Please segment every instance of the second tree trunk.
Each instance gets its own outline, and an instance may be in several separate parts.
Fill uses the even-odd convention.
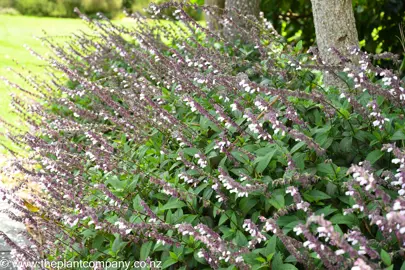
[[[329,48],[334,47],[342,53],[346,55],[347,53],[347,47],[358,46],[359,44],[353,9],[352,4],[352,0],[311,0],[316,32],[316,39],[322,60],[329,65],[335,65],[340,63],[339,58],[334,52],[329,50]],[[339,79],[330,74],[325,74],[325,85],[332,86],[343,87],[343,82]]]

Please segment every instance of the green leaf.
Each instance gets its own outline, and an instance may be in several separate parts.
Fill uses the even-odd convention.
[[[154,242],[150,241],[145,243],[144,243],[141,248],[140,253],[140,260],[144,261],[145,260],[147,259],[150,253],[153,243]]]
[[[295,52],[298,52],[302,50],[303,45],[302,40],[300,40],[295,47]]]
[[[344,152],[350,152],[352,149],[352,137],[346,137],[340,142],[339,146],[340,150]]]
[[[290,153],[292,154],[298,150],[302,147],[306,145],[307,144],[303,141],[302,141],[298,143],[291,149]]]
[[[229,219],[228,216],[229,215],[222,214],[219,221],[218,226],[220,226],[224,223]]]
[[[248,242],[247,238],[246,237],[243,232],[239,231],[237,231],[236,234],[235,241],[238,246],[246,246]]]
[[[170,257],[168,259],[164,261],[162,265],[162,269],[165,269],[176,263],[177,263],[177,261]]]
[[[258,257],[254,259],[257,260],[257,261],[262,263],[266,263],[266,259],[265,259],[262,257]]]
[[[266,250],[266,254],[263,255],[267,256],[267,254],[271,254],[272,253],[274,254],[276,251],[277,240],[277,236],[275,235],[273,235],[267,243]]]
[[[284,262],[289,263],[296,263],[297,261],[296,257],[292,255],[289,255],[284,261]]]
[[[380,253],[381,257],[381,258],[385,265],[390,266],[392,263],[390,255],[383,249],[382,248]]]
[[[326,217],[333,213],[337,211],[337,209],[335,208],[333,208],[329,205],[325,207],[316,211],[315,214],[318,215],[322,215],[322,214]]]
[[[311,191],[304,193],[303,196],[306,200],[310,202],[323,200],[330,199],[331,197],[325,193],[321,191],[317,190],[311,190]]]
[[[392,135],[391,140],[405,140],[405,135],[402,131],[398,131],[396,132]]]
[[[135,175],[134,177],[133,175],[133,179],[132,181],[126,188],[129,192],[133,192],[134,191],[136,187],[140,177],[139,175]]]
[[[257,203],[257,200],[251,199],[246,197],[242,199],[241,200],[239,204],[240,209],[245,216]]]
[[[280,268],[280,270],[297,270],[299,269],[292,264],[282,264]]]
[[[339,112],[340,112],[345,119],[349,119],[350,117],[350,112],[344,108],[340,108]]]
[[[263,147],[256,150],[253,152],[258,156],[264,156],[268,154],[268,153],[274,149],[274,147],[272,146],[265,146],[267,147]]]
[[[163,211],[165,210],[172,209],[176,209],[181,208],[186,206],[186,204],[184,202],[177,199],[173,200],[172,200],[168,202],[162,207],[159,209]]]
[[[255,163],[254,161],[255,165],[257,163],[256,169],[255,169],[257,173],[261,173],[266,169],[275,153],[276,153],[277,149],[274,149],[273,147],[273,149],[264,156],[263,156],[256,158]]]
[[[111,250],[115,253],[116,253],[124,247],[128,242],[123,242],[119,234],[115,234],[115,238],[116,237],[112,245],[112,246]]]
[[[277,220],[277,222],[276,220],[278,226],[283,227],[292,222],[298,221],[300,220],[298,216],[294,215],[290,216],[280,216]]]
[[[281,254],[278,252],[273,256],[272,263],[272,270],[284,270],[280,267],[282,267],[283,263]]]
[[[338,189],[337,185],[334,184],[330,182],[329,181],[326,185],[326,193],[331,196],[335,196],[337,193]]]
[[[138,153],[138,159],[142,159],[144,156],[146,152],[150,147],[146,145],[143,145],[139,148]]]
[[[305,162],[307,154],[305,153],[295,153],[292,158],[295,164],[298,168],[303,170],[305,167]]]
[[[375,150],[371,152],[367,155],[366,160],[370,161],[371,164],[373,164],[381,158],[384,154],[385,153],[379,150]]]
[[[350,226],[352,226],[356,224],[357,222],[355,216],[351,214],[346,215],[340,214],[336,214],[329,220],[334,224],[344,224]]]
[[[266,257],[267,262],[271,262],[272,259],[274,255],[274,253],[272,253],[267,256]]]
[[[85,239],[90,238],[94,238],[97,234],[97,232],[95,230],[91,229],[87,229],[85,230],[81,233]]]
[[[109,184],[110,184],[114,189],[119,190],[124,188],[124,184],[127,182],[123,181],[120,181],[118,177],[115,175],[110,177],[109,177],[107,181],[104,183]]]
[[[178,261],[179,261],[178,255],[177,254],[173,252],[169,252],[171,258],[177,262]]]
[[[280,209],[284,207],[285,205],[284,195],[280,194],[273,194],[269,201],[276,209]]]
[[[195,155],[195,154],[199,153],[199,150],[196,148],[186,148],[181,150],[183,151],[183,152],[188,155],[194,157]]]
[[[141,204],[141,196],[140,198],[139,193],[133,200],[133,206],[134,210],[139,211],[139,212],[143,211],[144,208],[143,207]]]
[[[97,235],[94,239],[93,237],[92,247],[96,249],[100,249],[105,239],[103,235]]]
[[[237,151],[232,151],[231,154],[236,160],[242,163],[246,164],[249,160],[248,156],[245,154],[241,152]]]
[[[317,165],[317,168],[316,166],[318,172],[325,174],[329,176],[335,176],[335,173],[332,167],[332,164],[328,163],[321,163]]]

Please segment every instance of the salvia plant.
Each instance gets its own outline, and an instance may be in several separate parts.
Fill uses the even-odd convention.
[[[13,207],[8,216],[27,225],[27,245],[15,244],[4,232],[0,235],[12,248],[15,261],[57,260],[116,261],[162,261],[162,268],[182,269],[404,269],[405,220],[404,83],[394,70],[386,70],[372,64],[382,58],[397,62],[399,57],[386,53],[375,56],[351,47],[345,52],[334,51],[341,60],[340,65],[330,65],[322,61],[315,47],[303,52],[302,44],[288,45],[263,16],[255,20],[228,9],[220,17],[214,8],[198,6],[222,24],[220,31],[211,31],[189,17],[184,10],[195,6],[171,2],[148,7],[155,19],[132,15],[134,25],[115,25],[102,16],[96,21],[80,14],[92,30],[75,35],[68,43],[60,45],[46,38],[41,39],[54,53],[48,57],[33,54],[50,63],[48,77],[19,73],[31,90],[5,80],[9,85],[22,91],[26,95],[13,97],[12,107],[31,128],[22,130],[15,124],[2,121],[4,133],[16,146],[8,148],[13,156],[3,170],[6,177],[18,183],[12,190],[2,189],[2,198]],[[324,86],[321,79],[325,72],[340,77],[346,86],[339,89]],[[30,189],[30,200],[23,200],[13,194],[23,189]],[[15,147],[23,148],[26,155],[19,154]]]

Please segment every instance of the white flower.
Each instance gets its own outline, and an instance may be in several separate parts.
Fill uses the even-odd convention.
[[[398,201],[397,201],[394,203],[393,210],[401,210],[402,208],[401,203]]]
[[[340,250],[336,250],[335,253],[337,255],[341,255],[345,254],[345,251],[342,249],[338,249]]]
[[[204,256],[202,251],[199,251],[197,254],[197,255],[199,258],[203,258]]]
[[[380,125],[380,121],[379,120],[375,120],[373,123],[373,126],[379,126]]]
[[[293,196],[297,194],[298,193],[296,188],[294,187],[288,187],[286,190],[286,194],[291,194],[291,196]]]
[[[392,163],[397,164],[401,162],[401,160],[397,158],[396,158],[392,160]]]
[[[301,233],[303,232],[302,229],[300,227],[294,227],[293,230],[296,234],[297,235],[303,234]]]

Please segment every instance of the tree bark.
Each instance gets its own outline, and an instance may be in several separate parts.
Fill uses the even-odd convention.
[[[222,29],[218,20],[223,13],[223,11],[225,7],[225,0],[205,0],[205,6],[212,7],[217,7],[215,14],[206,14],[206,20],[208,28],[212,31],[218,31]]]
[[[352,0],[311,0],[315,26],[316,34],[316,39],[322,60],[329,65],[336,65],[340,63],[339,57],[334,52],[329,50],[329,48],[334,47],[343,54],[347,55],[347,47],[359,46],[358,34],[357,32],[352,4]],[[333,74],[324,74],[324,82],[326,86],[347,87],[342,80],[338,78]],[[352,57],[352,61],[356,61],[354,57]]]
[[[233,22],[237,26],[232,26],[232,25],[225,27],[224,31],[224,35],[228,38],[233,39],[240,38],[244,40],[249,39],[237,28],[241,28],[245,30],[249,30],[249,24],[247,21],[240,18],[239,15],[244,15],[248,17],[251,16],[258,17],[260,12],[260,4],[261,0],[225,0],[225,9],[228,13]]]

